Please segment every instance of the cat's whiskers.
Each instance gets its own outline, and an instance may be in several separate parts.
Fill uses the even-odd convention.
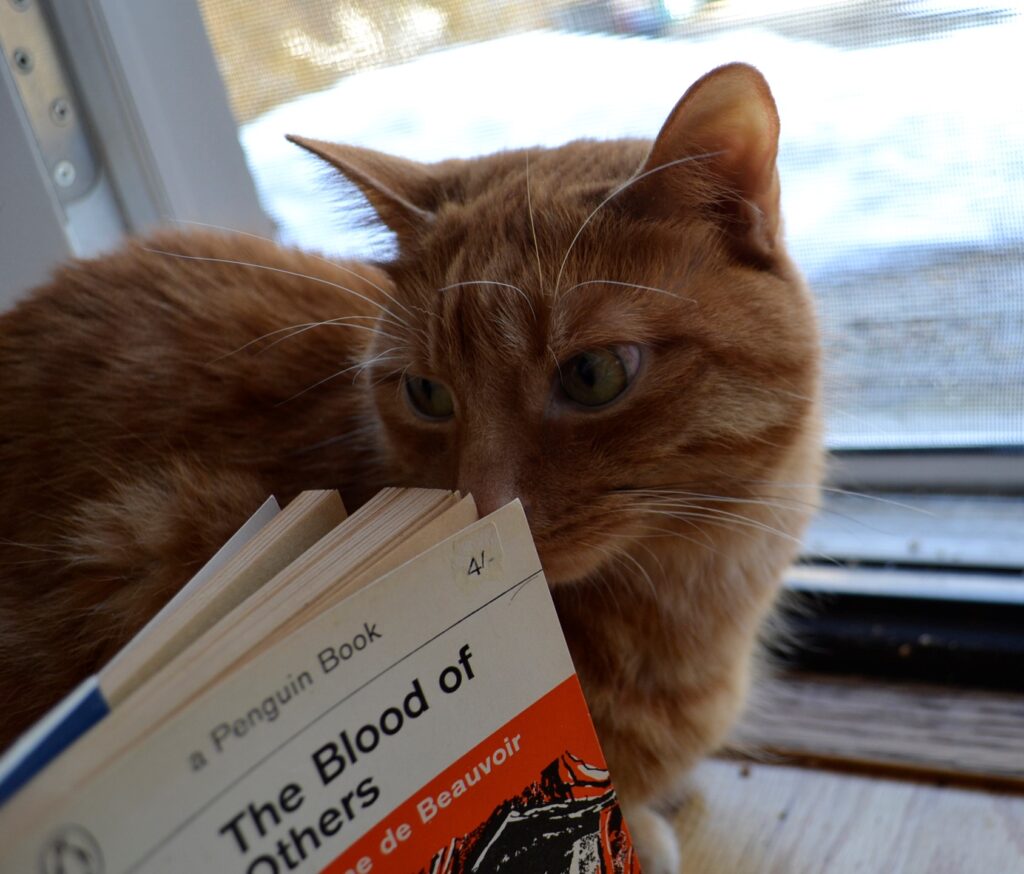
[[[339,444],[348,443],[354,443],[376,436],[378,429],[376,422],[350,429],[345,432],[292,451],[290,455],[296,456],[305,454]]]
[[[368,318],[357,316],[355,317],[342,317],[315,322],[299,326],[291,333],[268,344],[261,349],[260,353],[267,351],[282,342],[312,329],[323,327],[349,327],[367,330],[376,335],[397,341],[401,341],[404,337],[382,330],[378,327],[359,324],[352,320]]]
[[[584,220],[573,237],[566,251],[559,268],[554,287],[554,297],[557,301],[559,293],[560,281],[572,250],[586,227],[602,208],[621,193],[644,178],[668,168],[690,162],[715,157],[724,153],[718,151],[687,156],[664,163],[632,177],[612,190]]]
[[[632,489],[618,493],[650,499],[672,501],[680,499],[697,499],[714,503],[759,505],[774,509],[817,509],[817,504],[812,501],[803,501],[798,499],[785,497],[774,498],[764,497],[746,497],[704,493],[670,488],[660,489]]]
[[[515,285],[501,281],[487,280],[467,280],[448,285],[437,289],[437,293],[443,293],[447,291],[464,287],[483,286],[492,286],[505,288],[515,292],[527,303],[535,323],[538,317],[532,302],[524,290]]]
[[[699,520],[706,524],[717,525],[728,528],[735,526],[765,533],[779,537],[800,547],[801,553],[840,567],[843,563],[832,556],[810,549],[804,541],[776,527],[744,515],[725,511],[714,507],[680,501],[675,503],[661,502],[649,504],[638,503],[633,506],[638,512],[658,515],[681,520]]]
[[[555,373],[561,381],[561,373],[560,364],[558,360],[557,356],[551,345],[547,343],[546,347],[553,361],[555,369]]]
[[[362,370],[384,359],[386,355],[409,348],[403,345],[390,348],[380,353],[376,356],[366,361],[357,362],[317,381],[288,398],[275,405],[279,407],[291,402],[324,384],[348,373],[355,371],[357,376],[353,377],[353,382]]]
[[[687,535],[673,527],[661,525],[631,523],[632,531],[646,531],[650,534],[620,534],[610,533],[603,535],[607,538],[626,541],[629,547],[638,547],[643,549],[657,562],[663,579],[667,577],[664,566],[652,549],[643,542],[646,539],[661,539],[665,537],[673,537],[684,541],[702,550],[706,550],[719,557],[723,554],[714,545],[708,532],[694,520],[673,518],[673,523],[683,522],[691,527],[702,536],[703,541]],[[626,574],[632,574],[632,570],[618,559],[612,566],[624,567]],[[617,557],[619,552],[611,553],[611,557]],[[604,571],[607,566],[603,566],[599,571]],[[602,550],[607,554],[608,550]]]
[[[848,408],[840,404],[835,397],[843,397],[844,389],[838,374],[829,371],[827,349],[821,399],[796,391],[776,386],[760,386],[751,382],[745,385],[746,390],[757,392],[768,396],[777,395],[814,404],[823,402],[829,419],[841,419],[846,423],[859,426],[865,433],[885,438],[891,437],[892,432],[878,426],[877,422],[853,412]],[[838,333],[831,335],[835,341],[847,340],[849,335]],[[829,336],[828,332],[822,332],[822,336]]]
[[[817,510],[817,506],[808,501],[801,507],[798,501],[791,501],[785,504],[780,500],[773,500],[754,498],[741,498],[736,501],[725,498],[720,498],[709,496],[698,499],[716,504],[739,504],[763,507],[766,513],[770,516],[775,525],[780,526],[785,525],[782,517],[783,513],[791,514],[796,513],[805,514],[810,510]],[[719,508],[708,508],[714,510]]]
[[[616,553],[601,544],[582,540],[579,545],[588,548],[593,549],[602,554],[606,557],[606,563],[599,566],[595,572],[595,576],[589,577],[595,581],[599,581],[603,584],[602,588],[611,598],[615,604],[616,610],[621,611],[621,605],[619,601],[617,588],[613,580],[608,579],[607,572],[617,567],[619,563],[619,559]]]
[[[674,528],[666,528],[661,526],[648,524],[646,525],[636,525],[637,530],[650,531],[658,532],[650,535],[647,539],[659,536],[663,534],[679,534]],[[696,525],[691,525],[706,542],[699,543],[691,537],[686,537],[691,543],[695,543],[701,547],[706,547],[717,554],[710,534]],[[643,515],[644,511],[639,511]],[[628,536],[624,534],[622,536]]]
[[[350,294],[367,303],[378,308],[390,316],[397,319],[409,330],[417,330],[413,326],[389,310],[381,303],[355,290],[323,278],[304,273],[252,262],[207,256],[189,255],[161,250],[143,246],[141,250],[154,254],[191,261],[213,263],[219,263],[264,270],[271,272],[294,277],[325,285]],[[402,304],[385,292],[387,296],[404,308]],[[371,281],[367,280],[367,284],[373,285]],[[354,271],[350,271],[355,275],[360,275]]]
[[[765,507],[769,509],[781,509],[793,511],[794,507],[786,507],[780,503],[764,500],[753,499],[749,500],[724,498],[720,499],[690,496],[697,500],[688,500],[683,497],[656,496],[643,501],[638,502],[633,506],[653,506],[669,508],[677,507],[687,509],[692,508],[756,522],[753,518],[739,513],[735,513],[716,507],[708,507],[707,503],[739,503],[747,503]]]
[[[375,387],[379,385],[396,375],[404,376],[407,372],[411,365],[407,363],[405,366],[385,371],[369,382],[370,387]],[[384,359],[385,361],[398,360],[404,360],[404,357],[396,357],[392,358]],[[404,383],[404,379],[399,381],[400,386]]]
[[[650,590],[653,597],[657,598],[658,592],[654,582],[646,568],[640,563],[638,559],[627,551],[621,551],[619,554],[625,559],[629,561],[639,571],[646,582]]]
[[[635,283],[606,279],[591,279],[574,284],[561,293],[563,297],[573,291],[579,288],[592,285],[609,285],[632,288],[649,291],[666,295],[685,302],[696,304],[698,302],[695,299],[683,297],[676,293],[662,288]]]
[[[618,579],[616,588],[621,590],[623,580],[629,580],[633,575],[631,568],[623,559],[623,553],[617,550],[601,550],[608,555],[611,562],[609,570],[614,570],[618,569],[621,575]],[[618,607],[618,601],[616,597],[616,603]]]
[[[664,565],[661,560],[651,547],[640,540],[636,540],[635,545],[649,555],[652,560],[657,566],[662,578],[667,577]]]
[[[603,554],[614,564],[621,566],[627,577],[637,577],[634,568],[638,571],[650,590],[653,597],[657,598],[657,588],[647,569],[625,548],[614,546],[610,547],[605,543],[597,543],[585,538],[579,538],[576,542],[577,546],[593,549]],[[628,540],[627,538],[613,534],[603,534],[602,537],[606,538]],[[635,541],[629,541],[635,545]]]
[[[335,326],[342,327],[351,327],[369,331],[375,334],[397,340],[402,338],[373,326],[360,324],[364,319],[375,323],[381,321],[379,317],[373,316],[348,316],[314,322],[299,324],[277,329],[266,333],[249,341],[241,346],[212,360],[210,364],[215,364],[244,351],[255,344],[274,336],[287,332],[291,332],[264,346],[259,351],[260,355],[282,342],[314,328]]]
[[[366,371],[382,363],[405,360],[404,356],[390,354],[396,352],[400,352],[404,350],[409,350],[407,346],[403,345],[390,348],[381,352],[371,358],[359,363],[356,368],[357,376],[361,375]]]
[[[403,399],[403,393],[406,389],[408,372],[412,366],[411,362],[399,370],[391,371],[392,374],[397,374],[399,378],[396,381],[396,401],[401,403]]]
[[[0,567],[7,568],[39,568],[47,565],[58,564],[62,563],[68,560],[68,556],[63,553],[50,557],[13,560],[14,561],[6,560],[0,562]]]
[[[772,534],[797,545],[803,546],[802,540],[774,527],[742,515],[730,513],[696,505],[690,507],[680,506],[676,508],[669,509],[652,505],[645,507],[638,506],[636,509],[646,513],[682,520],[698,520],[711,524],[717,524],[727,527],[737,526],[741,528],[749,528],[762,533]]]
[[[852,424],[860,425],[871,433],[879,433],[876,423],[865,417],[860,416],[838,406],[830,401],[828,405],[828,417],[840,417]],[[768,387],[751,384],[744,385],[746,390],[759,392],[766,395],[779,395],[795,400],[803,401],[813,404],[819,403],[820,399],[801,393],[775,386]],[[880,431],[883,435],[888,432]]]
[[[653,526],[648,526],[648,530],[652,531],[651,538],[674,537],[681,539],[699,548],[710,552],[717,557],[722,557],[722,552],[714,546],[709,533],[694,521],[690,520],[674,520],[681,521],[687,524],[696,532],[700,533],[705,541],[698,540],[671,527]]]
[[[632,507],[644,510],[651,508],[686,511],[695,510],[743,522],[749,525],[762,526],[767,529],[776,530],[762,522],[749,516],[724,510],[718,507],[709,507],[706,503],[748,504],[765,507],[771,511],[783,510],[791,512],[796,511],[805,512],[809,509],[813,509],[815,505],[794,506],[795,502],[791,502],[789,506],[777,500],[709,495],[678,490],[630,490],[629,494],[645,499],[633,503]]]
[[[654,539],[666,536],[675,536],[704,549],[708,550],[717,555],[721,554],[714,546],[713,542],[708,532],[693,522],[688,523],[693,529],[703,537],[705,542],[701,542],[685,535],[673,528],[650,524],[642,524],[630,519],[630,530],[653,532],[648,535],[639,535],[644,539]],[[641,545],[638,538],[631,534],[616,534],[612,533],[607,536],[635,541],[637,545]],[[638,514],[630,512],[634,507],[628,507],[620,511],[621,514],[634,516]],[[644,544],[644,548],[654,554],[652,550]],[[642,510],[639,514],[642,518],[646,514]]]
[[[0,545],[17,548],[22,550],[43,553],[59,557],[63,554],[61,550],[39,544],[35,544],[21,541],[17,541],[6,538],[0,538]],[[38,559],[44,561],[48,559]]]
[[[525,154],[525,164],[526,186],[528,213],[536,259],[538,275],[538,293],[543,294],[544,290],[544,285],[543,272],[539,247],[535,224],[532,202],[530,179],[530,171],[529,150]]]
[[[353,270],[342,263],[313,252],[302,250],[305,256],[321,262],[356,277],[365,282],[404,310],[411,316],[413,316],[411,309],[400,301],[384,288],[357,271]],[[190,220],[173,219],[172,222],[176,224],[189,225],[209,228],[248,237],[270,243],[274,245],[280,245],[278,241],[268,237],[220,225]],[[419,307],[413,307],[422,312]]]
[[[739,484],[786,489],[817,490],[829,494],[842,495],[875,502],[927,516],[937,515],[932,511],[878,495],[865,493],[836,487],[820,486],[815,483],[803,483],[781,482],[770,480],[745,480]]]

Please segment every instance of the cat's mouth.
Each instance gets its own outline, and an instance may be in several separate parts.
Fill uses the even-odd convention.
[[[593,577],[604,569],[616,563],[616,555],[633,534],[627,521],[622,515],[598,512],[586,518],[579,518],[554,528],[530,523],[535,543],[547,581],[552,586],[572,585]]]
[[[538,550],[545,576],[549,584],[553,586],[570,585],[581,581],[599,570],[604,561],[602,555],[591,552],[589,555],[579,550],[568,551],[563,549],[545,549],[538,543]]]

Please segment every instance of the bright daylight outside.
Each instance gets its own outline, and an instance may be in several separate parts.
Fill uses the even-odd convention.
[[[334,254],[386,257],[391,241],[345,218],[353,212],[321,165],[283,139],[286,133],[357,144],[425,161],[535,145],[556,145],[577,137],[652,136],[689,83],[719,64],[741,59],[760,67],[773,88],[782,118],[781,174],[789,243],[820,301],[827,352],[828,443],[833,448],[1007,447],[1024,444],[1024,98],[1024,5],[1017,0],[984,0],[967,8],[944,0],[819,3],[808,0],[763,3],[752,0],[597,0],[501,4],[456,0],[393,3],[202,0],[201,4],[240,127],[239,134],[261,197],[284,241]]]

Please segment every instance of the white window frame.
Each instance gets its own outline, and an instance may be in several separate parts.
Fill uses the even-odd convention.
[[[12,302],[20,290],[42,280],[53,263],[73,254],[64,225],[64,216],[35,143],[8,64],[0,62],[0,154],[3,162],[0,166],[0,264],[4,265],[0,275],[0,310]]]
[[[106,248],[124,232],[143,233],[165,223],[202,222],[270,237],[274,226],[262,210],[237,137],[237,131],[197,4],[188,0],[20,0],[10,6],[23,7],[25,15],[43,12],[61,64],[74,82],[78,115],[85,119],[90,140],[103,165],[102,185],[107,185],[116,210],[105,233],[96,233],[96,210],[76,215],[75,205],[56,203],[52,170],[39,156],[38,140],[18,103],[9,57],[13,48],[5,51],[0,97],[0,126],[6,164],[0,172],[0,260],[20,265],[0,280],[0,306],[9,305],[30,286],[44,279],[49,267],[70,255],[91,255]],[[23,227],[20,213],[33,217]],[[6,156],[17,154],[17,165]],[[18,203],[17,215],[8,204]]]
[[[829,480],[835,485],[859,491],[938,491],[955,494],[983,494],[1024,495],[1024,447],[995,449],[933,450],[849,450],[832,452],[829,465]]]

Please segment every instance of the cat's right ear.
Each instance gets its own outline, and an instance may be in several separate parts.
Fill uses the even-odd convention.
[[[347,179],[357,186],[386,226],[397,234],[400,244],[407,243],[419,236],[433,220],[433,212],[438,184],[430,166],[362,147],[337,144],[291,135],[287,135],[288,140],[313,153],[337,169]]]

